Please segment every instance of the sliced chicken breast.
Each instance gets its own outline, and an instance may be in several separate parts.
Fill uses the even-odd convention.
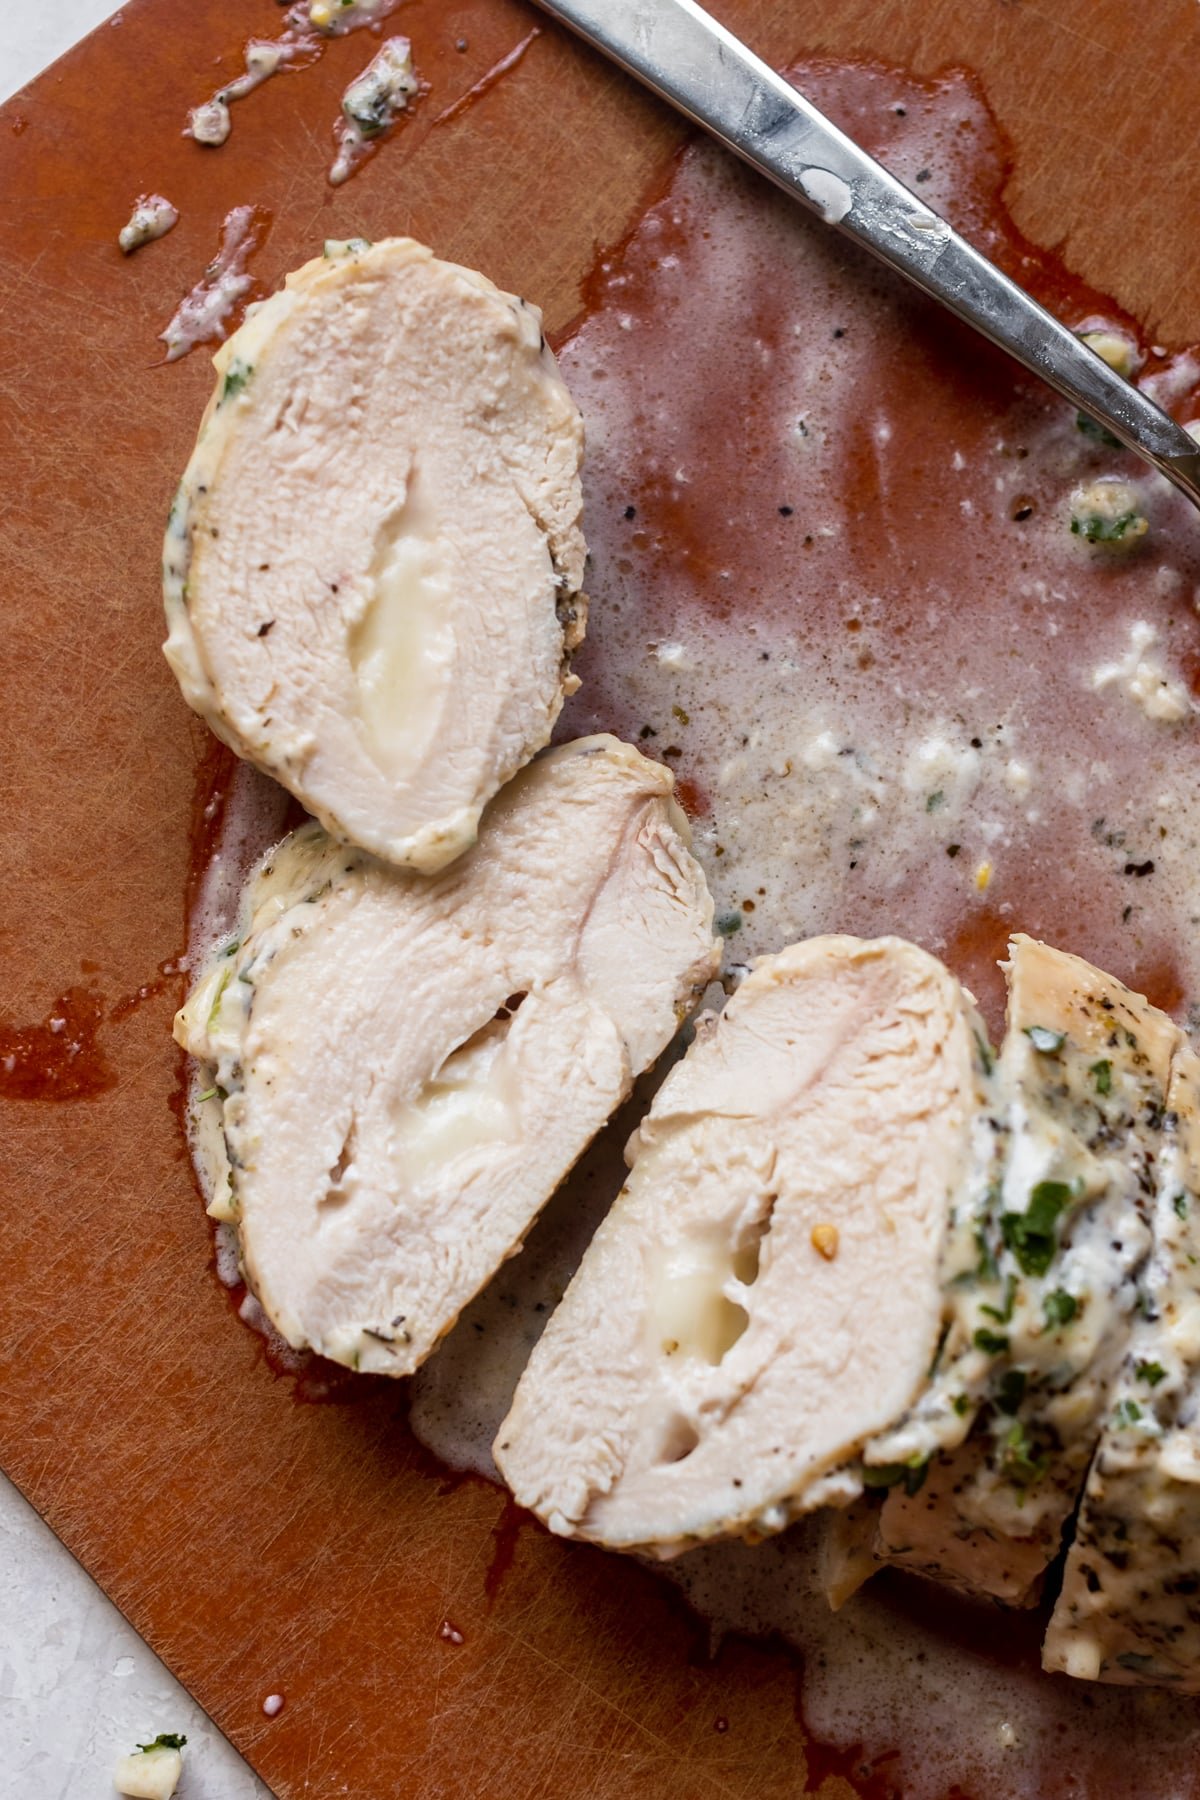
[[[414,1370],[502,1261],[515,1252],[540,1208],[643,1070],[661,1051],[720,964],[709,896],[666,770],[611,737],[593,737],[548,752],[512,781],[487,812],[476,848],[437,877],[425,880],[338,845],[316,825],[306,826],[270,855],[251,891],[245,935],[202,979],[176,1020],[177,1039],[205,1064],[226,1161],[224,1211],[236,1221],[246,1280],[285,1339],[355,1368],[399,1375]]]
[[[544,342],[538,310],[408,239],[338,245],[289,276],[284,290],[260,305],[213,358],[218,380],[170,517],[165,549],[166,654],[189,703],[234,750],[282,782],[333,834],[398,864],[435,872],[471,844],[485,803],[549,738],[564,695],[578,685],[566,661],[584,633],[580,418]]]
[[[940,1272],[949,1203],[970,1181],[977,1152],[983,1034],[972,1002],[940,963],[903,941],[823,937],[760,960],[718,1017],[704,1017],[684,1061],[673,1069],[629,1147],[630,1177],[534,1351],[494,1445],[495,1460],[517,1499],[556,1531],[626,1550],[647,1546],[667,1555],[713,1536],[775,1532],[801,1511],[859,1493],[859,1476],[845,1465],[862,1443],[908,1408],[926,1380],[942,1320]]]
[[[1010,945],[1008,1026],[998,1071],[1006,1147],[1002,1179],[994,1185],[987,1218],[978,1223],[976,1266],[946,1287],[949,1335],[959,1354],[940,1358],[927,1394],[901,1430],[868,1446],[866,1462],[929,1457],[922,1483],[892,1486],[881,1514],[876,1549],[881,1558],[1015,1605],[1036,1600],[1042,1573],[1056,1554],[1108,1410],[1134,1317],[1147,1255],[1168,1081],[1181,1033],[1164,1013],[1082,960],[1020,936]]]
[[[1189,1047],[1179,1048],[1172,1068],[1153,1225],[1154,1247],[1142,1281],[1141,1302],[1089,1475],[1042,1655],[1045,1669],[1109,1683],[1168,1685],[1185,1692],[1200,1692],[1200,1061]]]

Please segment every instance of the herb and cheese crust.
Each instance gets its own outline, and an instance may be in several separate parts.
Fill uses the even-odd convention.
[[[246,932],[202,977],[175,1022],[178,1041],[202,1062],[217,1162],[214,1211],[235,1223],[246,1281],[286,1340],[357,1369],[402,1376],[416,1368],[504,1259],[515,1253],[543,1204],[646,1067],[659,1055],[720,964],[710,898],[666,769],[604,735],[550,750],[514,779],[488,810],[476,848],[436,878],[421,878],[339,845],[312,823],[271,853],[249,889]]]
[[[1183,1039],[1177,1026],[1148,1002],[1085,962],[1021,936],[1010,945],[1008,1028],[998,1067],[997,1141],[1003,1160],[983,1214],[971,1222],[972,1253],[946,1269],[947,1338],[926,1395],[898,1430],[868,1448],[867,1459],[908,1465],[914,1472],[906,1488],[891,1487],[880,1515],[876,1545],[879,1558],[1016,1606],[1034,1602],[1076,1501],[1111,1402],[1136,1315],[1148,1256],[1171,1069]]]
[[[434,872],[471,845],[485,804],[549,738],[564,697],[579,684],[568,672],[568,656],[584,636],[581,420],[544,341],[538,310],[408,239],[332,244],[257,308],[213,358],[218,380],[170,516],[163,561],[168,658],[188,702],[235,751],[281,781],[335,836],[398,864]]]
[[[532,1355],[493,1449],[497,1464],[519,1502],[535,1511],[555,1531],[622,1549],[649,1548],[664,1556],[720,1535],[762,1536],[826,1502],[845,1503],[861,1490],[853,1458],[862,1443],[911,1405],[926,1380],[941,1326],[941,1260],[949,1205],[972,1185],[986,1100],[982,1028],[970,998],[942,965],[910,943],[823,936],[760,960],[718,1017],[706,1016],[629,1145],[630,1176]]]
[[[1157,1189],[1152,1216],[1154,1248],[1142,1274],[1138,1308],[1082,1499],[1060,1591],[1044,1641],[1043,1666],[1049,1670],[1110,1683],[1171,1686],[1182,1692],[1200,1692],[1200,1058],[1183,1045],[1172,1066]]]

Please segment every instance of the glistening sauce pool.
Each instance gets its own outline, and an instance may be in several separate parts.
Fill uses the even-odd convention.
[[[560,356],[587,423],[586,513],[596,608],[563,732],[615,728],[676,767],[735,958],[822,930],[901,931],[948,959],[999,1024],[998,956],[1016,927],[1088,956],[1171,1009],[1200,992],[1197,718],[1151,719],[1118,678],[1096,691],[1094,673],[1127,657],[1135,624],[1154,633],[1149,654],[1175,686],[1200,664],[1200,631],[1193,603],[1200,572],[1196,515],[1163,481],[1077,426],[1074,409],[713,148],[687,150],[668,190],[593,279],[592,310]],[[913,187],[1076,324],[1111,308],[1024,247],[996,209],[1004,162],[993,125],[964,78],[920,89],[885,72],[806,68],[800,82]],[[1091,545],[1070,530],[1072,490],[1111,473],[1131,478],[1150,529],[1135,547]],[[1186,357],[1154,378],[1186,420],[1196,366]]]

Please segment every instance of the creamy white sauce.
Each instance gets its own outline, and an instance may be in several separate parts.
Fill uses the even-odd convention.
[[[997,1019],[1004,925],[1048,936],[1136,984],[1146,970],[1172,966],[1191,995],[1200,994],[1200,795],[1194,710],[1167,731],[1160,715],[1183,704],[1178,664],[1197,636],[1189,602],[1197,585],[1194,516],[1158,476],[1119,476],[1150,535],[1127,545],[1086,542],[1071,531],[1071,496],[1120,459],[1076,424],[1075,412],[1013,373],[1006,402],[985,386],[974,417],[945,408],[909,454],[926,465],[925,507],[938,506],[946,552],[928,546],[923,516],[890,497],[894,457],[944,377],[919,378],[931,333],[918,304],[714,149],[698,144],[684,156],[671,188],[601,278],[606,297],[560,354],[588,427],[585,498],[597,610],[564,729],[619,728],[670,763],[701,796],[694,823],[698,852],[739,958],[824,930],[901,931],[949,959]],[[930,203],[962,220],[988,118],[965,87],[951,88],[924,118],[915,102],[894,129],[889,164]],[[1090,678],[1137,620],[1155,629],[1165,689],[1144,670],[1135,705],[1117,706]],[[745,468],[709,450],[722,408]],[[1151,380],[1182,393],[1195,368],[1184,356]],[[977,922],[990,933],[989,954],[962,958]],[[889,553],[862,554],[882,518]],[[855,492],[842,485],[848,463],[860,470]]]
[[[293,35],[286,31],[280,38],[273,40],[250,39],[244,48],[244,72],[221,88],[205,102],[190,111],[186,133],[203,145],[218,147],[228,139],[232,125],[230,103],[244,98],[285,67],[314,59],[315,50],[305,37]]]
[[[274,39],[250,39],[244,47],[244,71],[190,111],[184,134],[207,146],[218,147],[228,139],[232,125],[230,103],[243,99],[277,73],[312,62],[321,55],[324,40],[345,35],[365,27],[375,29],[401,4],[403,0],[295,0],[285,15],[284,30]]]
[[[200,344],[225,338],[235,311],[252,289],[255,281],[245,266],[260,242],[260,226],[254,206],[238,206],[225,215],[218,254],[182,301],[160,337],[166,346],[166,361],[178,360]]]
[[[144,244],[163,236],[177,224],[179,215],[175,206],[161,195],[151,194],[138,197],[127,223],[118,234],[118,243],[123,253],[128,255]]]
[[[437,727],[438,718],[453,699],[456,645],[450,620],[457,576],[452,543],[419,469],[414,467],[402,502],[382,524],[366,579],[365,609],[350,634],[349,653],[355,679],[364,740],[374,761],[395,781],[410,779]]]
[[[337,153],[328,178],[335,187],[346,181],[375,150],[420,88],[413,67],[410,41],[402,36],[387,39],[368,65],[346,88],[335,130]]]
[[[194,108],[188,113],[188,123],[184,134],[192,137],[197,143],[210,147],[218,147],[226,141],[230,133],[232,121],[227,102],[223,94],[218,94]]]

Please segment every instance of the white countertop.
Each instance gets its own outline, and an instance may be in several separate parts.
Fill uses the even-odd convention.
[[[183,1732],[188,1739],[179,1800],[270,1800],[269,1791],[6,1479],[0,1475],[0,1786],[0,1791],[18,1800],[113,1800],[112,1776],[117,1757],[162,1732]],[[35,0],[32,6],[1,0],[6,16],[0,43],[0,100],[10,95],[118,7],[110,0]]]

